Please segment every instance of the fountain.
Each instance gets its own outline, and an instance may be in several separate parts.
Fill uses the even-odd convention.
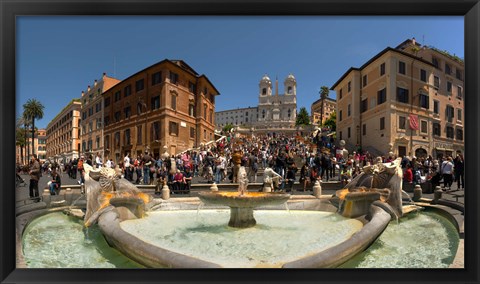
[[[238,192],[200,192],[199,197],[202,202],[206,204],[222,205],[230,207],[230,219],[228,225],[237,228],[248,228],[256,225],[256,221],[253,212],[254,208],[267,205],[278,205],[286,203],[291,196],[288,194],[257,192],[247,192],[248,182],[248,178],[244,167],[240,167],[238,174],[239,185]]]
[[[130,183],[120,178],[118,171],[111,169],[97,170],[87,167],[86,181],[87,209],[84,220],[84,226],[94,226],[102,233],[109,245],[119,250],[124,255],[146,267],[205,268],[232,267],[316,268],[321,267],[337,267],[363,252],[385,231],[391,220],[402,217],[408,212],[402,204],[401,171],[398,160],[388,164],[376,164],[368,167],[342,190],[337,191],[334,197],[326,196],[292,196],[288,194],[261,192],[248,192],[248,181],[244,168],[240,168],[238,192],[215,191],[199,193],[201,202],[194,197],[163,199],[153,199],[142,193]],[[404,224],[396,222],[400,229]]]

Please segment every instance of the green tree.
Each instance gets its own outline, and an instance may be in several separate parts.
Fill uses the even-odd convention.
[[[24,119],[20,118],[17,120],[16,129],[16,146],[19,146],[20,148],[21,163],[24,164],[24,149],[26,145],[27,141],[26,142],[25,128],[21,126],[24,126],[23,120]]]
[[[326,86],[322,86],[320,89],[321,107],[320,124],[321,126],[323,122],[324,106],[324,102],[328,96],[329,94],[329,88]]]
[[[305,107],[301,107],[296,119],[296,126],[301,125],[310,125],[310,121],[308,112]]]
[[[325,122],[323,125],[323,126],[328,127],[333,131],[336,131],[336,111],[332,112],[330,116]]]
[[[24,117],[25,117],[31,120],[32,124],[31,123],[32,141],[32,154],[36,153],[35,152],[34,140],[35,134],[35,119],[42,119],[44,114],[44,106],[38,100],[34,99],[30,99],[23,105],[24,111]]]
[[[234,125],[230,123],[228,123],[222,128],[224,129],[222,129],[224,133],[226,133],[230,132],[231,129],[234,128]]]

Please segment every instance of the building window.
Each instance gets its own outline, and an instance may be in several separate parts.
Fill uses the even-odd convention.
[[[350,117],[351,115],[351,106],[352,105],[348,104],[347,109],[347,117]]]
[[[339,121],[342,121],[343,112],[341,109],[339,112]]]
[[[175,72],[170,71],[169,78],[171,83],[173,84],[177,84],[178,82],[178,74],[174,73]]]
[[[291,116],[291,111],[292,110],[288,109],[287,114],[288,118],[292,117]]]
[[[445,73],[449,75],[451,74],[451,68],[449,64],[445,63]]]
[[[204,104],[203,107],[203,116],[206,121],[207,115],[207,104]]]
[[[385,73],[385,63],[382,63],[380,66],[380,76],[384,75]]]
[[[141,80],[136,81],[135,88],[136,92],[142,91],[144,88],[144,79],[139,79]]]
[[[423,120],[422,119],[421,124],[420,131],[423,133],[428,133],[427,125],[428,127],[428,125],[427,121]]]
[[[213,110],[210,110],[209,113],[209,122],[212,123],[213,123]]]
[[[380,120],[380,130],[384,130],[385,128],[385,117],[381,117]]]
[[[125,115],[125,119],[128,119],[131,115],[131,108],[132,107],[128,106],[126,107],[125,107],[124,111]]]
[[[196,92],[196,84],[195,84],[191,82],[189,82],[189,90],[190,92],[195,94]]]
[[[194,105],[195,104],[191,103],[189,105],[189,114],[190,116],[194,116]]]
[[[141,145],[143,142],[141,141],[143,141],[142,137],[143,139],[142,130],[142,125],[138,125],[137,128],[137,144]]]
[[[342,99],[343,91],[343,89],[340,89],[339,92],[339,99]]]
[[[174,135],[178,136],[178,124],[176,122],[170,121],[169,124],[169,133],[170,135]]]
[[[436,100],[434,100],[434,111],[433,109],[434,114],[439,114],[440,102]]]
[[[457,109],[457,119],[458,121],[462,121],[462,109]]]
[[[151,99],[151,109],[154,110],[159,109],[160,107],[160,96],[158,96],[160,95],[156,96],[152,98]]]
[[[351,136],[351,129],[352,128],[348,127],[347,132],[347,138],[350,138]]]
[[[452,92],[452,82],[447,81],[447,92],[451,94]]]
[[[386,88],[383,89],[377,92],[377,105],[379,105],[385,102],[386,102]]]
[[[153,139],[154,140],[160,140],[160,125],[159,121],[154,121],[151,127],[152,131],[151,136]]]
[[[460,80],[462,80],[462,71],[457,68],[456,71],[456,78]]]
[[[368,100],[367,98],[363,100],[362,99],[360,109],[361,113],[362,113],[368,110]]]
[[[422,108],[429,109],[429,96],[425,94],[420,93],[419,96],[419,106]]]
[[[174,110],[176,110],[177,102],[177,98],[176,94],[172,94],[171,97],[171,108]]]
[[[453,122],[454,114],[454,108],[452,106],[448,105],[447,104],[446,111],[446,115],[447,121],[451,123]]]
[[[105,116],[104,120],[105,126],[108,126],[110,123],[110,117],[109,116]]]
[[[364,75],[362,79],[362,86],[365,87],[367,85],[368,81],[367,75]]]
[[[131,145],[131,141],[130,130],[129,128],[127,129],[126,129],[124,133],[124,137],[125,145]]]
[[[399,127],[397,128],[405,130],[406,128],[406,117],[402,116],[399,116]]]
[[[104,100],[105,107],[109,106],[110,104],[110,97],[106,97]]]
[[[121,118],[121,113],[122,112],[118,111],[117,112],[116,111],[114,115],[115,121],[115,122],[119,122]]]
[[[441,130],[440,123],[434,122],[433,125],[433,135],[437,136],[441,136]]]
[[[195,128],[194,127],[190,127],[190,138],[194,138],[195,136]]]
[[[265,110],[262,110],[262,118],[265,118]],[[341,120],[341,119],[340,118],[340,120]]]
[[[463,130],[461,129],[457,129],[456,132],[456,139],[462,141],[463,139]]]
[[[343,135],[341,134],[343,134],[341,130],[340,133],[339,137],[341,141],[343,138],[342,137]]]
[[[203,133],[204,131],[204,140],[208,139],[207,138],[207,133],[205,129],[204,129]]]
[[[159,84],[161,81],[161,72],[157,72],[153,74],[152,75],[152,86],[155,85]]]
[[[421,69],[420,72],[420,80],[424,82],[427,82],[427,75],[426,70]]]
[[[131,91],[131,85],[127,85],[124,89],[124,97],[126,97],[130,96],[132,92]]]
[[[439,68],[439,60],[437,58],[433,57],[432,58],[432,63],[438,70]]]
[[[362,127],[362,131],[363,133],[361,134],[366,135],[366,124],[363,124]]]
[[[408,95],[408,89],[404,89],[404,88],[397,87],[397,101],[400,102],[404,103],[408,103],[409,100]]]
[[[434,76],[434,87],[437,89],[439,89],[440,85],[440,80],[438,76]]]
[[[265,89],[264,87],[262,90],[262,95],[266,95],[267,91],[266,87]]]
[[[446,137],[452,139],[454,138],[454,128],[450,126],[447,126],[446,129]]]
[[[406,69],[405,62],[399,61],[399,71],[397,71],[401,74],[404,74],[405,75],[406,73]]]
[[[121,98],[121,91],[117,91],[116,93],[115,91],[114,97],[114,101],[116,102],[120,100]]]
[[[287,93],[290,94],[292,94],[293,88],[290,86],[289,85]]]
[[[458,99],[462,99],[463,97],[463,88],[461,86],[457,86],[457,97]]]
[[[117,147],[121,146],[120,145],[120,132],[115,132],[114,137],[114,145]]]

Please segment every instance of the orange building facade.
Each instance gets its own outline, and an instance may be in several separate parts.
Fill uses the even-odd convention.
[[[169,154],[175,154],[191,148],[198,147],[202,144],[215,139],[214,134],[215,97],[220,93],[205,75],[200,75],[182,60],[170,60],[166,59],[136,73],[107,90],[102,94],[104,102],[104,149],[106,158],[110,158],[117,163],[121,161],[127,152],[136,157],[147,150],[156,158],[162,153],[165,145]]]

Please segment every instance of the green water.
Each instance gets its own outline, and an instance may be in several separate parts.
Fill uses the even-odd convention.
[[[459,244],[459,236],[456,229],[453,224],[441,215],[430,212],[424,212],[416,214],[414,213],[402,218],[399,223],[392,221],[380,237],[366,250],[339,267],[346,268],[448,268],[453,261]]]
[[[100,231],[96,225],[88,228],[83,227],[83,222],[77,218],[70,217],[62,213],[58,212],[48,214],[35,219],[28,225],[23,235],[23,249],[25,261],[28,268],[142,268],[143,266],[131,260],[123,255],[115,249],[109,246]]]

